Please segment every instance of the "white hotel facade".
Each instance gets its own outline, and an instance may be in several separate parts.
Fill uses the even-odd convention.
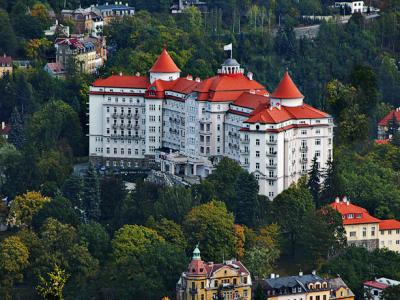
[[[331,116],[304,103],[302,95],[286,72],[275,91],[271,95],[261,84],[254,80],[251,71],[245,76],[244,71],[235,59],[226,59],[216,76],[202,80],[189,76],[181,77],[180,72],[165,48],[146,76],[113,76],[95,81],[90,88],[89,105],[89,156],[93,163],[110,168],[158,168],[165,172],[181,175],[205,177],[212,172],[219,160],[224,156],[234,159],[257,178],[260,188],[260,193],[272,199],[307,172],[312,160],[316,156],[321,169],[325,167],[328,160],[332,158],[333,121]]]

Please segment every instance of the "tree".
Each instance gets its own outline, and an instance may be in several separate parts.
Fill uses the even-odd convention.
[[[41,210],[45,204],[51,201],[51,199],[47,197],[42,196],[39,192],[28,192],[22,195],[18,196],[14,198],[11,204],[9,216],[7,222],[9,225],[18,227],[23,226],[30,226],[32,221],[33,216]]]
[[[101,203],[100,192],[100,185],[97,173],[91,164],[90,164],[86,173],[83,180],[82,197],[82,202],[84,211],[85,210],[87,218],[96,221],[100,219],[101,213],[100,207]]]
[[[308,177],[309,176],[307,185],[309,189],[314,201],[317,206],[319,206],[319,202],[320,190],[321,189],[320,184],[320,176],[321,178],[319,167],[318,159],[315,155],[312,161],[311,168],[308,173]]]
[[[102,260],[107,257],[107,256],[110,251],[110,239],[109,235],[102,225],[98,223],[92,221],[87,224],[81,224],[78,228],[78,234],[81,240],[86,243],[89,251],[93,257],[98,258],[96,259]]]
[[[302,252],[300,247],[304,236],[304,232],[308,225],[309,219],[308,220],[309,212],[313,212],[314,206],[311,195],[303,182],[300,182],[291,186],[276,197],[273,202],[272,213],[275,217],[275,221],[281,228],[284,247],[286,254],[293,258],[294,258]],[[290,251],[287,254],[287,252],[286,248]]]
[[[72,205],[75,207],[83,208],[82,198],[83,180],[78,176],[72,174],[65,180],[62,188],[62,192],[63,196],[70,200]]]
[[[101,203],[100,207],[101,211],[101,220],[105,222],[110,222],[116,214],[116,210],[121,204],[124,198],[126,197],[127,193],[124,182],[119,178],[115,176],[111,177],[102,177],[100,181],[101,199]]]
[[[113,252],[112,257],[114,261],[118,263],[129,260],[132,257],[136,257],[145,252],[147,248],[157,245],[164,242],[164,239],[154,230],[143,226],[137,225],[124,225],[123,227],[116,231],[114,238],[111,243],[112,243]]]
[[[246,172],[240,172],[236,180],[234,188],[236,192],[235,199],[235,219],[236,223],[243,224],[251,227],[255,225],[256,221],[256,213],[258,197],[258,193],[259,189],[258,182],[254,176]]]
[[[65,224],[68,224],[76,227],[79,223],[79,215],[76,209],[73,208],[71,202],[67,199],[61,196],[56,196],[53,200],[44,204],[41,210],[38,211],[33,217],[32,221],[32,225],[35,229],[39,229],[45,222],[49,217],[51,217]]]
[[[16,236],[10,236],[2,241],[0,245],[0,278],[1,282],[0,289],[0,294],[3,294],[3,297],[7,299],[11,299],[11,290],[15,282],[21,282],[23,278],[23,272],[25,268],[29,265],[29,251],[25,244]]]
[[[48,299],[63,300],[63,290],[66,283],[69,277],[69,275],[56,264],[52,272],[47,273],[48,280],[41,276],[39,278],[40,283],[36,288],[38,292],[43,298]]]
[[[218,261],[225,257],[232,257],[234,254],[234,244],[235,244],[233,215],[227,211],[225,204],[219,201],[213,201],[193,208],[186,216],[183,224],[184,230],[188,241],[188,245],[194,245],[198,243],[201,244],[202,252],[206,260]]]
[[[21,149],[24,144],[25,141],[24,126],[23,120],[17,108],[15,107],[10,117],[10,121],[11,129],[8,139],[9,142],[14,145],[17,149]]]
[[[163,218],[161,220],[157,222],[153,228],[155,230],[156,230],[159,235],[165,239],[165,241],[170,243],[181,249],[185,250],[187,245],[185,236],[182,227],[178,224],[170,220]]]
[[[391,142],[391,144],[395,146],[400,147],[400,131],[397,131],[393,136]]]
[[[400,286],[398,285],[394,286],[390,286],[384,289],[383,293],[382,298],[386,300],[395,300],[400,299]]]
[[[2,29],[0,32],[0,51],[1,53],[5,53],[9,55],[13,55],[14,54],[17,47],[17,42],[15,34],[10,22],[10,20],[6,11],[1,9],[0,10],[0,26]]]
[[[245,253],[245,249],[244,248],[246,240],[245,237],[245,231],[243,226],[238,224],[235,224],[234,226],[235,246],[235,255],[236,259],[241,260],[243,257]]]
[[[324,170],[322,175],[323,181],[319,200],[319,204],[318,206],[320,207],[328,203],[333,199],[334,199],[336,195],[340,194],[339,185],[337,181],[337,176],[336,163],[331,160],[328,160],[326,166],[325,170]]]

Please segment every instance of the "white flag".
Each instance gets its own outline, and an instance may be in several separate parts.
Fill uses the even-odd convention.
[[[224,51],[232,51],[232,43],[231,43],[227,45],[224,45]]]

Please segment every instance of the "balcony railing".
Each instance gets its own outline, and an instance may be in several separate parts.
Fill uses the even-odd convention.
[[[112,114],[113,118],[118,118],[118,114],[116,113],[114,113]]]
[[[121,113],[120,116],[121,119],[125,117],[125,114],[123,113]]]
[[[132,114],[130,113],[128,113],[127,115],[127,119],[128,117],[129,119],[132,118]]]
[[[304,164],[302,163],[307,163],[308,161],[308,159],[306,158],[301,158],[300,161],[300,163]]]
[[[308,146],[301,146],[300,148],[300,152],[307,152],[308,150]]]
[[[267,144],[276,145],[277,144],[277,140],[267,140]]]
[[[135,120],[139,120],[140,116],[139,114],[135,114],[134,116]]]
[[[276,168],[277,167],[277,163],[272,163],[274,164],[269,164],[265,167],[272,169],[272,168]]]
[[[240,141],[244,144],[249,144],[250,140],[248,139],[240,139]]]
[[[277,152],[275,151],[273,152],[268,152],[267,151],[266,156],[272,156],[273,157],[277,155]]]

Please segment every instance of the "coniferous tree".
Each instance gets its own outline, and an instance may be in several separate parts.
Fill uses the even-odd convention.
[[[91,164],[90,164],[86,174],[84,177],[83,182],[82,201],[84,210],[88,219],[98,221],[100,217],[101,213],[100,206],[101,199],[100,194],[100,186],[99,179],[95,170]]]
[[[315,203],[319,206],[318,203],[320,192],[321,187],[320,180],[321,175],[319,169],[317,158],[315,155],[312,161],[312,166],[308,174],[309,175],[309,179],[307,185],[309,189]]]
[[[320,201],[320,207],[331,202],[340,192],[338,189],[338,186],[336,172],[336,166],[332,160],[327,161],[327,167],[325,168],[323,173],[322,176],[323,180],[321,189],[320,198],[319,203]]]
[[[393,134],[391,144],[395,146],[400,147],[400,131],[397,131],[397,132]]]
[[[254,226],[256,214],[258,195],[259,186],[257,181],[253,175],[246,172],[241,172],[238,176],[235,183],[236,199],[235,215],[236,219],[235,222],[239,224],[244,224],[248,226]]]
[[[17,108],[15,107],[11,115],[10,120],[11,129],[10,134],[8,139],[10,143],[14,145],[17,149],[21,149],[25,141],[24,128],[23,120]]]

